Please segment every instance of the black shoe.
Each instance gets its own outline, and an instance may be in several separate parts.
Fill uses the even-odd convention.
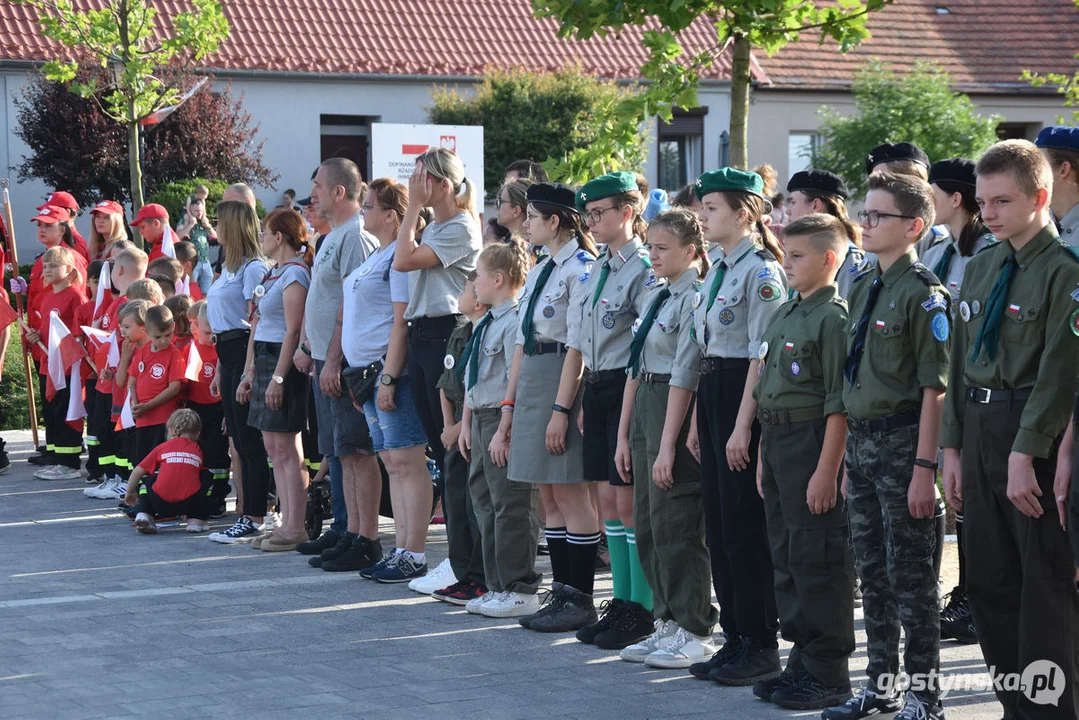
[[[689,668],[690,674],[699,679],[709,680],[711,671],[732,660],[741,648],[743,641],[739,635],[729,635],[726,640],[724,645],[707,661],[692,664]]]
[[[822,709],[840,705],[852,697],[850,685],[836,687],[828,686],[820,682],[809,673],[805,671],[797,681],[790,684],[773,692],[769,700],[775,704],[786,709],[805,710]]]
[[[631,601],[626,604],[622,614],[611,628],[598,634],[594,640],[594,644],[598,647],[605,650],[620,650],[641,641],[651,635],[655,629],[652,611],[645,609],[641,604]]]
[[[209,519],[219,519],[224,517],[228,514],[226,504],[223,502],[219,504],[212,506],[209,512]]]
[[[4,451],[0,450],[0,474],[7,472],[11,467],[11,463],[7,453]]]
[[[940,613],[940,633],[941,639],[954,639],[960,643],[969,644],[977,643],[978,640],[968,601],[963,590],[957,586],[946,598],[947,603]]]
[[[36,448],[36,452],[43,455],[48,453],[47,446],[45,445],[38,445]]]
[[[581,628],[576,634],[576,639],[580,642],[592,645],[599,634],[612,628],[617,622],[620,616],[625,609],[627,604],[623,599],[613,598],[601,604],[601,615],[598,622]]]
[[[357,534],[352,540],[347,550],[331,559],[324,559],[320,568],[329,572],[357,572],[365,569],[376,563],[380,555],[372,557],[371,550],[372,541],[366,539]]]
[[[744,644],[734,658],[712,670],[708,675],[709,679],[720,684],[731,686],[748,686],[779,675],[782,669],[779,660],[778,649],[753,638],[744,638]]]
[[[578,630],[586,625],[597,622],[598,618],[592,597],[568,585],[562,585],[562,592],[563,601],[559,609],[544,616],[531,621],[528,628],[537,632],[552,633],[560,633]]]
[[[753,694],[760,699],[767,701],[771,701],[772,695],[778,691],[796,684],[800,681],[805,671],[791,671],[789,665],[781,674],[773,678],[755,683],[752,688]]]
[[[856,720],[881,714],[895,713],[903,708],[902,699],[897,695],[879,695],[873,691],[864,689],[847,700],[841,705],[825,709],[820,716],[824,720]]]
[[[29,464],[37,466],[50,466],[59,464],[56,455],[45,452],[38,455],[29,457],[27,461]]]
[[[347,532],[341,536],[333,547],[324,550],[317,556],[309,558],[308,563],[313,567],[320,568],[324,562],[335,559],[345,553],[350,547],[353,541],[358,536]]]
[[[941,702],[930,703],[920,698],[914,693],[908,691],[906,694],[906,701],[902,711],[895,718],[895,720],[945,720],[945,714]]]
[[[296,544],[296,551],[304,555],[317,555],[335,546],[342,537],[338,533],[331,529],[329,529],[316,539]]]
[[[530,629],[532,621],[537,620],[550,614],[556,613],[560,611],[565,601],[563,588],[563,584],[558,582],[553,582],[551,590],[547,591],[542,603],[540,610],[533,614],[518,618],[518,624],[527,629]]]

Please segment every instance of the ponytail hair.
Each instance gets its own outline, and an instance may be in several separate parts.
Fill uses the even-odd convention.
[[[707,242],[704,236],[702,224],[697,214],[683,208],[675,208],[661,212],[655,216],[649,225],[650,229],[662,228],[668,230],[679,242],[682,247],[693,245],[698,262],[698,273],[700,280],[705,277],[710,267],[710,261],[707,254]]]
[[[518,290],[524,286],[527,275],[532,265],[532,255],[526,243],[518,235],[511,235],[506,241],[489,244],[481,251],[478,262],[482,263],[486,269],[492,272],[502,272],[513,289]]]
[[[811,191],[803,190],[801,191],[810,201],[818,199],[823,207],[822,212],[837,218],[842,224],[848,239],[858,247],[862,248],[861,228],[850,221],[844,200],[833,195],[818,193]]]
[[[980,209],[977,203],[973,186],[962,183],[940,180],[933,183],[949,195],[959,193],[961,197],[962,209],[967,212],[969,218],[956,241],[957,250],[961,256],[966,257],[973,255],[976,241],[989,230],[980,217]]]
[[[745,210],[748,223],[753,229],[757,237],[756,238],[765,249],[773,255],[777,262],[783,263],[784,254],[775,235],[763,220],[767,213],[768,207],[767,201],[762,197],[753,193],[741,191],[720,191],[731,209],[735,211]]]
[[[435,180],[446,180],[450,186],[450,190],[454,195],[457,208],[468,212],[477,217],[474,200],[475,186],[465,175],[464,165],[457,154],[445,148],[440,147],[428,149],[416,159]]]

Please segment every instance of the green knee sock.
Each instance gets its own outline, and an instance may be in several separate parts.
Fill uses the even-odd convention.
[[[625,528],[628,553],[628,563],[632,586],[630,600],[640,604],[647,610],[652,610],[653,606],[652,591],[647,582],[642,568],[637,550],[635,532],[633,528]]]
[[[630,556],[627,543],[626,530],[621,522],[604,521],[608,545],[613,585],[613,598],[629,601],[632,586],[630,560]]]

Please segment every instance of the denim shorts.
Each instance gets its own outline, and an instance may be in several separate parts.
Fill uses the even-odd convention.
[[[412,395],[410,380],[407,375],[398,379],[395,388],[395,398],[396,408],[389,412],[381,410],[377,407],[377,390],[374,398],[364,404],[363,410],[375,451],[396,450],[427,445],[427,437],[415,406]]]

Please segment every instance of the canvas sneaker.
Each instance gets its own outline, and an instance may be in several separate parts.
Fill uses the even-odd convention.
[[[82,476],[79,469],[60,465],[54,465],[45,468],[34,474],[34,478],[42,480],[67,480],[80,479]]]
[[[535,593],[528,594],[506,591],[497,595],[479,607],[479,613],[487,617],[496,618],[518,617],[533,614],[539,610],[539,600]]]
[[[136,515],[135,524],[137,531],[141,534],[157,534],[157,526],[153,517],[149,514],[140,512]]]
[[[717,649],[713,643],[711,635],[698,636],[682,628],[678,628],[674,638],[666,645],[645,657],[644,663],[652,667],[667,669],[684,669],[696,662],[701,662],[711,657]]]
[[[648,656],[663,647],[675,637],[679,628],[674,621],[655,620],[654,625],[654,630],[653,634],[639,642],[629,646],[620,651],[619,658],[629,662],[643,663]]]
[[[944,709],[940,703],[931,704],[926,702],[913,693],[908,691],[906,694],[906,701],[902,711],[895,718],[895,720],[944,720],[945,716]]]
[[[433,571],[424,576],[413,579],[408,585],[408,589],[421,594],[430,595],[439,590],[447,588],[456,583],[457,579],[452,569],[449,558],[440,563]]]
[[[208,539],[215,542],[226,544],[234,544],[251,542],[259,533],[258,527],[249,519],[245,516],[240,516],[231,527],[223,531],[208,534]]]

